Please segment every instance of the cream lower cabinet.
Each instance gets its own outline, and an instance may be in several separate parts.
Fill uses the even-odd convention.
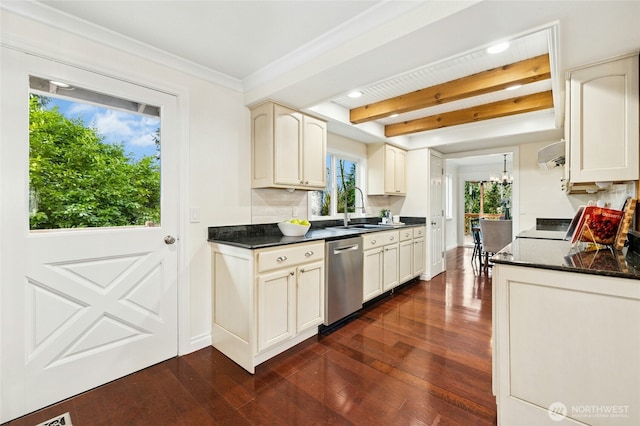
[[[493,391],[496,396],[499,425],[526,425],[547,426],[565,425],[628,426],[640,424],[640,280],[495,264],[493,270]]]
[[[368,301],[408,281],[424,272],[425,266],[425,227],[411,227],[398,230],[371,233],[363,236],[363,302]]]
[[[250,250],[222,244],[212,244],[212,345],[252,374],[257,365],[310,337],[317,334],[317,327],[324,319],[324,242],[310,242],[256,250]]]
[[[425,261],[426,257],[425,244],[425,239],[426,227],[417,227],[413,229],[413,245],[412,254],[413,258],[412,267],[412,276],[415,277],[423,273],[425,269]]]
[[[403,283],[421,274],[425,268],[425,227],[415,227],[400,230],[399,261],[399,284]]]
[[[410,239],[401,241],[399,244],[399,282],[405,282],[413,277],[413,265],[414,261],[413,256],[413,247],[414,243],[412,238]]]
[[[370,300],[390,289],[397,286],[399,277],[398,272],[399,240],[399,231],[384,231],[362,235],[363,253],[363,302]]]

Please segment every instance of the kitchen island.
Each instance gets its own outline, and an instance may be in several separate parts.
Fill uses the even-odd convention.
[[[493,391],[498,401],[498,425],[546,425],[569,424],[608,425],[639,425],[640,421],[640,258],[635,252],[605,250],[580,251],[564,240],[541,239],[530,236],[517,239],[493,257]]]

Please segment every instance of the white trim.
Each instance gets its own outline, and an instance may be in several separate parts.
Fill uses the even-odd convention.
[[[191,353],[196,351],[212,345],[212,336],[211,332],[206,332],[197,336],[193,336],[190,340],[189,345]]]

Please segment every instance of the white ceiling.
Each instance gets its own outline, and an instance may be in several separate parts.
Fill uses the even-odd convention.
[[[385,140],[410,148],[432,146],[443,152],[458,152],[544,140],[555,141],[562,136],[564,70],[591,62],[640,49],[640,1],[433,1],[401,0],[263,1],[53,0],[30,2],[2,0],[0,6],[135,52],[148,52],[150,47],[163,62],[243,92],[247,106],[268,98],[323,116],[330,120],[330,130],[366,142]],[[363,104],[459,77],[535,55],[547,49],[551,53],[555,109],[424,132],[416,135],[386,139],[382,132],[384,121],[351,126],[344,117],[355,104],[344,95],[353,89],[361,89],[366,95],[357,102]],[[488,57],[481,52],[484,47],[506,38],[516,43],[505,57]],[[82,23],[59,12],[79,17]],[[460,105],[449,105],[443,108],[454,109]]]

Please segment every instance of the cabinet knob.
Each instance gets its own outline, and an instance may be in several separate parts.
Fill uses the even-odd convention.
[[[374,244],[376,244],[376,240],[372,240],[371,242],[372,246]]]
[[[304,273],[305,271],[304,267],[303,269],[302,267],[300,270],[301,273]]]
[[[313,255],[315,253],[312,251],[307,251],[305,254],[306,257],[309,257]]]
[[[300,183],[302,186],[304,183],[304,181],[301,180]]]
[[[287,260],[287,257],[285,256],[280,256],[275,260],[278,262],[282,262]]]
[[[309,182],[308,180],[304,182],[306,183],[304,184],[307,184],[308,186]]]
[[[390,240],[393,241],[394,240],[394,236],[390,236]]]
[[[294,272],[290,272],[289,276],[290,274],[290,276],[294,276],[295,273]]]

